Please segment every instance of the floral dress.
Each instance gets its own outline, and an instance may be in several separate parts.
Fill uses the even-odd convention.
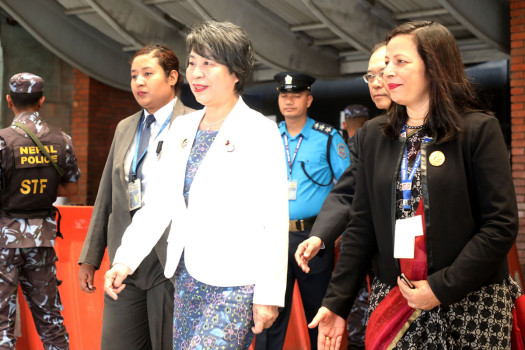
[[[184,263],[184,255],[183,253],[175,275],[174,313],[173,348],[177,350],[182,349],[248,349],[253,339],[254,335],[251,331],[253,320],[252,308],[254,285],[227,287],[219,287],[206,284],[194,279],[188,272]],[[183,193],[187,206],[188,205],[191,186],[200,165],[216,137],[218,131],[210,131],[198,130],[187,164],[185,181]]]

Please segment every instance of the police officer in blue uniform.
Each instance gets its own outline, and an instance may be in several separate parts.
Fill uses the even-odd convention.
[[[290,224],[288,274],[285,306],[272,326],[256,337],[255,350],[269,349],[268,350],[282,349],[291,311],[294,283],[297,279],[307,322],[311,322],[319,307],[329,282],[334,263],[334,247],[328,247],[322,256],[317,256],[309,263],[310,273],[306,274],[300,269],[294,258],[294,254],[299,244],[308,237],[314,221],[326,197],[339,177],[350,164],[347,147],[343,139],[336,129],[331,126],[314,120],[307,116],[307,111],[313,100],[310,87],[316,79],[306,74],[287,72],[277,74],[274,78],[278,83],[279,97],[278,101],[280,110],[285,120],[278,125],[282,136],[288,171]],[[317,349],[317,330],[309,330],[311,349]]]

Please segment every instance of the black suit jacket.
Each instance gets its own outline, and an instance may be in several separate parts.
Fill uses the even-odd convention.
[[[509,275],[506,256],[517,235],[518,223],[517,207],[508,154],[498,122],[495,118],[483,113],[472,113],[464,116],[464,132],[457,140],[440,144],[430,143],[422,146],[421,157],[421,172],[425,217],[428,269],[427,279],[433,292],[443,305],[448,305],[465,297],[468,293],[488,284],[500,282]],[[346,317],[372,259],[376,260],[376,274],[381,281],[394,286],[400,272],[398,260],[393,257],[395,214],[395,187],[405,142],[404,138],[390,139],[382,134],[381,125],[386,121],[384,116],[369,121],[361,130],[359,144],[360,158],[356,178],[356,189],[351,211],[351,220],[343,237],[342,251],[323,304],[342,317]],[[444,164],[437,166],[428,163],[428,156],[435,151],[441,151],[445,156]]]
[[[327,247],[333,245],[338,237],[344,232],[350,220],[350,209],[354,195],[355,187],[355,178],[358,161],[359,151],[359,137],[360,129],[358,129],[354,135],[354,144],[349,148],[351,164],[343,173],[340,177],[337,183],[328,195],[323,204],[310,233],[310,237],[315,236],[319,237]]]

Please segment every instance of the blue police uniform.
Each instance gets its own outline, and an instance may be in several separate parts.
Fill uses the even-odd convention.
[[[305,125],[300,133],[292,138],[288,132],[284,121],[279,124],[279,130],[283,138],[283,143],[286,134],[289,144],[290,156],[292,160],[298,143],[302,137],[302,140],[292,165],[290,178],[290,171],[288,181],[297,181],[297,191],[296,200],[289,200],[289,214],[291,220],[306,219],[317,215],[326,197],[333,187],[333,178],[337,180],[344,171],[350,164],[347,147],[342,137],[336,129],[328,125],[316,121],[308,117]],[[330,150],[330,164],[328,163],[327,144],[329,135],[331,135]],[[317,184],[308,178],[309,176],[319,184]]]
[[[256,337],[255,350],[282,349],[291,312],[291,305],[295,280],[297,280],[299,287],[307,322],[311,322],[320,306],[330,279],[334,264],[334,247],[326,247],[324,254],[320,254],[312,259],[309,264],[311,270],[307,275],[300,269],[295,260],[294,255],[298,245],[308,237],[315,218],[334,183],[350,164],[348,149],[342,137],[336,129],[328,125],[307,117],[306,123],[300,133],[292,137],[288,132],[284,121],[279,124],[279,128],[285,147],[285,160],[288,164],[288,180],[296,183],[295,199],[289,199],[290,230],[287,286],[285,298],[285,307],[281,309],[278,318],[270,328]],[[309,330],[311,349],[317,349],[317,329]],[[288,148],[290,161],[292,160],[291,173],[286,148]]]

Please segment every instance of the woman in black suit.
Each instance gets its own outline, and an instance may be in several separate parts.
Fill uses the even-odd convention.
[[[386,115],[366,123],[360,134],[360,155],[351,220],[343,237],[342,251],[321,309],[310,326],[319,325],[319,349],[335,349],[339,347],[346,317],[370,262],[374,259],[377,276],[372,285],[366,339],[366,349],[463,348],[510,347],[513,301],[519,294],[519,289],[509,275],[506,256],[517,235],[518,221],[516,199],[507,151],[497,119],[481,110],[472,85],[466,78],[458,47],[452,34],[442,25],[429,21],[408,22],[393,30],[387,37],[386,67],[384,76],[393,102]],[[400,278],[401,273],[407,276],[406,282]]]

